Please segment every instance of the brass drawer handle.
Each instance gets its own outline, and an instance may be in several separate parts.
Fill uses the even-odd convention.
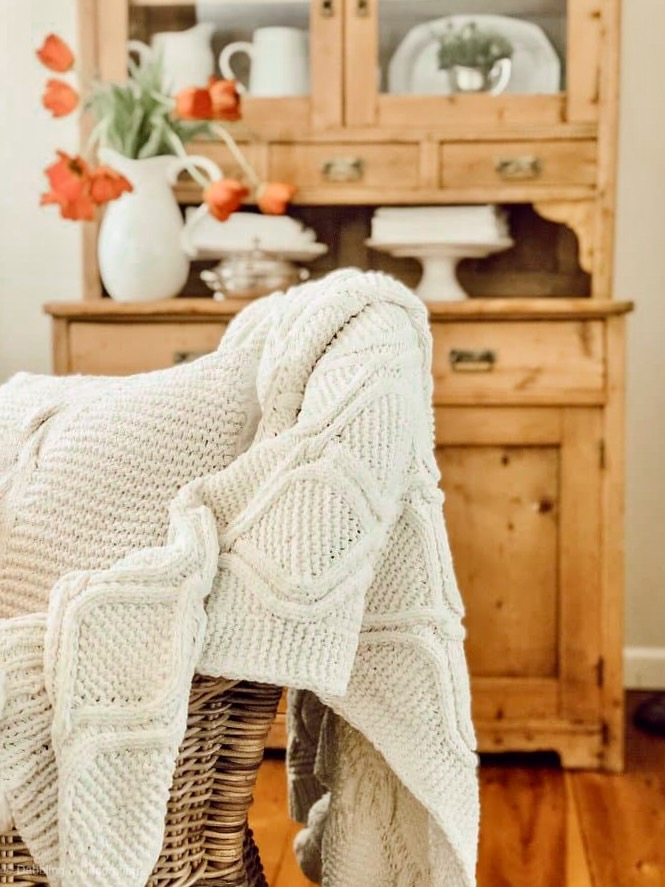
[[[370,14],[370,4],[369,0],[356,0],[356,13],[358,17],[368,17]]]
[[[493,370],[497,360],[497,353],[490,349],[471,350],[461,349],[451,349],[449,353],[449,362],[451,367],[454,372],[489,372]]]
[[[502,158],[500,157],[495,159],[495,170],[501,179],[512,181],[515,180],[527,180],[539,178],[543,170],[543,163],[540,157],[530,155],[526,155],[512,158]]]
[[[363,177],[365,169],[365,164],[362,158],[352,157],[339,157],[326,160],[322,163],[321,170],[324,179],[329,182],[353,182],[360,181]]]
[[[321,0],[321,13],[322,17],[326,18],[330,18],[334,17],[335,13],[335,9],[334,0]]]
[[[194,361],[211,353],[210,351],[175,351],[173,354],[173,365],[180,365]]]

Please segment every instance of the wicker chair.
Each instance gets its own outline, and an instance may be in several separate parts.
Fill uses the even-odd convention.
[[[187,730],[180,750],[170,794],[162,851],[146,887],[189,887],[193,885],[216,887],[268,887],[258,853],[247,820],[258,769],[263,757],[266,739],[276,711],[281,690],[269,685],[196,677],[191,690]],[[0,883],[23,887],[48,884],[44,874],[37,868],[19,834],[15,831],[0,837]]]

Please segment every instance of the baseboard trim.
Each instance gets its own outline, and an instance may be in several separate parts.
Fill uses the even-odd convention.
[[[626,688],[633,689],[644,689],[665,690],[665,647],[625,647],[624,652],[624,683]]]

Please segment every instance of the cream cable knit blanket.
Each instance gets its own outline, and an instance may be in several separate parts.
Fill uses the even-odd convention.
[[[0,781],[6,825],[12,816],[53,885],[143,887],[160,850],[165,807],[178,746],[184,732],[189,686],[194,671],[310,689],[339,715],[338,765],[326,781],[333,789],[324,841],[323,882],[328,887],[470,887],[474,882],[479,804],[459,599],[446,539],[432,449],[431,346],[425,309],[410,292],[385,276],[348,271],[252,305],[232,325],[218,351],[237,372],[239,407],[229,419],[228,452],[220,468],[185,485],[171,503],[167,534],[113,562],[65,575],[66,555],[42,610],[38,612],[39,589],[30,588],[21,611],[19,582],[8,617],[0,622]],[[0,518],[11,550],[12,526],[6,516],[26,503],[28,469],[51,432],[47,423],[21,457],[11,462],[17,443],[7,436],[9,456],[0,449]],[[83,514],[76,532],[84,541],[91,516]],[[367,827],[359,836],[351,810],[359,810]],[[74,489],[69,491],[70,518],[77,513]]]

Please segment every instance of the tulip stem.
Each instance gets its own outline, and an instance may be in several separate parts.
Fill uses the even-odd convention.
[[[261,183],[261,180],[254,169],[241,151],[235,140],[225,128],[218,125],[211,125],[211,131],[223,140],[242,169],[254,189],[258,189]]]

